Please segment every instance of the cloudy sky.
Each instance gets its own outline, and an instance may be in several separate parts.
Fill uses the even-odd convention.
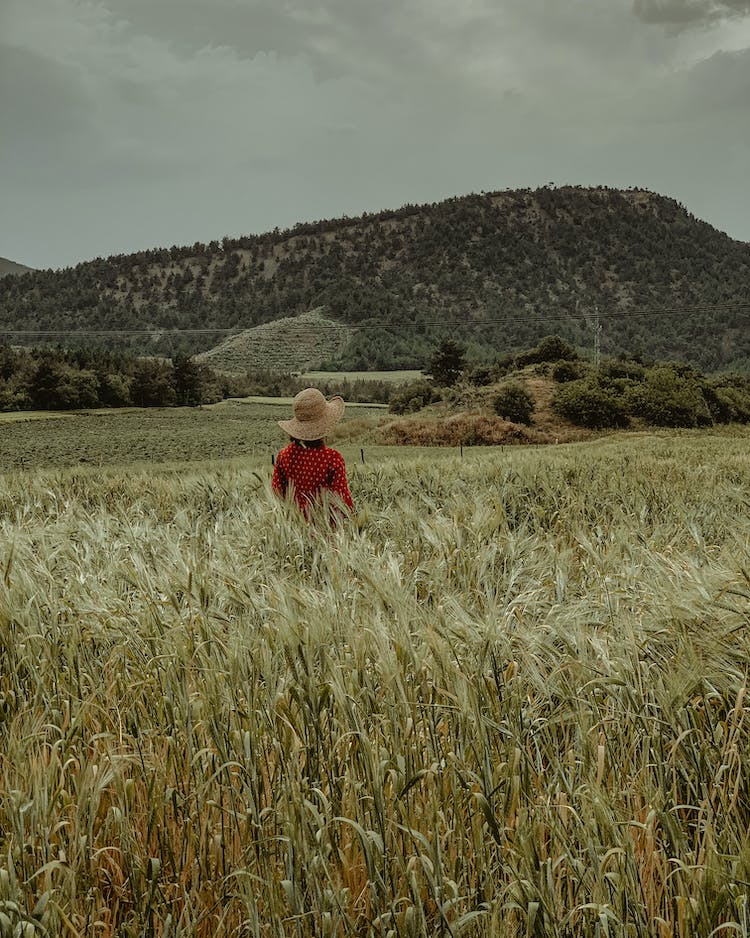
[[[548,184],[638,185],[675,197],[695,213],[733,236],[750,242],[750,0],[0,0],[0,255],[36,267],[65,266],[92,257],[285,227],[301,220],[348,215],[477,191]]]

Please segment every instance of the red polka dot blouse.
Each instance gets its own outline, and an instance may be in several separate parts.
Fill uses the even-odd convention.
[[[296,503],[306,516],[309,508],[323,491],[327,491],[337,496],[349,510],[353,510],[353,503],[348,486],[346,470],[344,459],[338,451],[325,446],[308,448],[296,442],[292,442],[276,456],[272,479],[272,489],[276,494],[283,496],[292,491]]]

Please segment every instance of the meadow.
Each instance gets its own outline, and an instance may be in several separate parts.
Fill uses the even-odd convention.
[[[285,437],[275,421],[289,418],[291,399],[233,399],[202,407],[101,410],[73,412],[22,412],[0,414],[0,472],[19,469],[66,468],[79,465],[118,466],[129,464],[179,463],[251,457],[263,454],[266,460],[284,444]],[[383,406],[348,403],[346,414],[361,418],[384,413]]]
[[[193,466],[37,468],[0,474],[0,935],[379,937],[429,936],[571,938],[575,936],[750,936],[750,702],[750,434],[681,433],[601,439],[587,444],[442,453],[398,450],[349,468],[357,515],[335,530],[307,524],[269,494],[266,453]]]

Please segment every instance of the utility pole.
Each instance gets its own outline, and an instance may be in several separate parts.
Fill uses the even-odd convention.
[[[600,368],[601,348],[601,335],[602,327],[600,321],[598,305],[595,307],[594,326],[594,358],[595,370],[598,372]]]

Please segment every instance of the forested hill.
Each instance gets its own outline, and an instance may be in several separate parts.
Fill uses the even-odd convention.
[[[335,362],[320,363],[349,368],[420,367],[428,361],[436,339],[448,334],[469,344],[469,358],[489,358],[533,345],[540,337],[554,332],[584,347],[592,344],[591,316],[598,306],[602,324],[601,347],[604,354],[626,353],[689,361],[709,371],[721,368],[750,369],[750,313],[747,306],[707,312],[691,309],[706,304],[734,307],[750,303],[750,245],[733,240],[692,215],[677,202],[647,191],[547,187],[467,196],[358,217],[297,224],[293,229],[95,260],[66,270],[37,272],[0,279],[0,342],[3,329],[91,331],[105,329],[241,329],[322,307],[328,317],[355,327]],[[161,354],[208,349],[226,337],[175,333],[156,340],[144,336],[109,337],[106,342]],[[435,326],[434,322],[469,321],[467,327]],[[502,319],[501,323],[481,325],[487,319]]]

